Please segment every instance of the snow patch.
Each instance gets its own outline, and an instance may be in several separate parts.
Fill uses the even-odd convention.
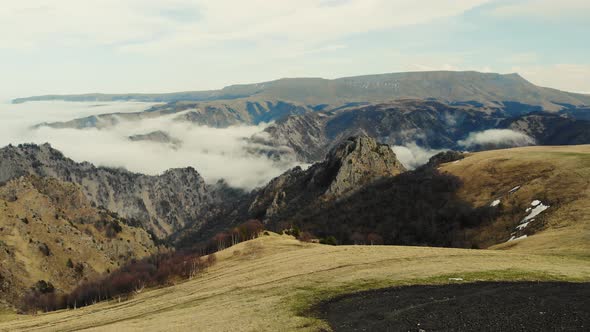
[[[497,199],[498,200],[494,200],[490,205],[491,207],[495,207],[499,205],[501,202],[501,200]]]
[[[537,206],[530,210],[530,213],[520,222],[523,223],[529,221],[537,216],[549,208],[551,206],[544,205],[543,203],[539,202],[539,203]]]
[[[531,206],[535,207],[539,205],[540,203],[541,205],[541,201],[537,200],[533,200],[531,204]]]
[[[524,222],[526,223],[523,223],[517,226],[516,229],[518,230],[522,230],[528,226],[529,222]],[[533,221],[535,220],[530,220]]]
[[[528,235],[524,235],[519,237],[512,236],[507,242],[515,241],[520,240],[528,237],[526,236]]]

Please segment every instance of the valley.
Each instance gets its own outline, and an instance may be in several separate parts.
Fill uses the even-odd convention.
[[[574,317],[558,310],[561,297],[538,310],[551,310],[547,324],[585,324],[586,316],[575,316],[585,305],[580,296],[590,281],[590,144],[587,96],[537,87],[518,76],[462,72],[430,72],[382,75],[335,80],[289,79],[203,92],[181,94],[46,96],[15,100],[14,107],[47,100],[105,103],[120,101],[107,107],[125,107],[127,100],[156,103],[141,111],[92,113],[92,104],[79,104],[89,116],[54,122],[40,122],[23,129],[26,137],[51,139],[66,147],[68,154],[49,144],[10,144],[0,149],[0,206],[4,202],[0,227],[0,308],[0,330],[227,330],[341,331],[372,324],[378,330],[422,320],[426,326],[456,326],[457,321],[423,320],[424,313],[413,308],[428,307],[427,314],[446,316],[444,307],[421,302],[421,292],[436,292],[437,301],[451,301],[474,317],[494,311],[485,306],[507,296],[510,306],[524,296],[547,296],[552,284],[570,294]],[[401,324],[394,304],[372,305],[391,293],[407,299]],[[455,295],[479,291],[492,295],[486,305],[472,306],[472,297]],[[516,319],[495,321],[502,330],[514,322],[529,323]],[[80,138],[79,148],[63,141]],[[365,312],[350,309],[368,302]],[[503,285],[516,291],[502,294]],[[132,171],[117,165],[135,165]],[[356,311],[353,321],[344,319]],[[526,307],[517,312],[527,316]]]
[[[471,153],[461,157],[451,156],[434,158],[429,167],[443,174],[453,174],[462,180],[455,195],[473,206],[500,209],[488,223],[466,229],[464,235],[474,239],[482,249],[441,248],[420,246],[370,245],[327,245],[300,241],[291,236],[267,232],[256,239],[231,246],[216,253],[217,263],[193,280],[175,282],[172,286],[146,290],[122,302],[111,300],[87,307],[32,316],[12,315],[9,310],[0,316],[0,330],[156,330],[173,328],[177,330],[275,330],[314,331],[333,328],[318,306],[340,296],[363,291],[410,285],[469,285],[473,282],[493,281],[497,282],[520,281],[590,283],[588,212],[590,157],[590,146],[568,146],[564,147],[532,147]],[[530,210],[526,211],[536,199],[549,208],[538,213],[528,227],[517,229]],[[349,204],[346,200],[363,195],[365,184],[346,194],[344,200],[336,200],[334,204]],[[329,204],[316,211],[320,214],[330,210]],[[515,231],[519,239],[508,241]]]
[[[574,0],[415,0],[157,0],[143,1],[3,0],[0,9],[0,182],[0,332],[32,331],[367,332],[574,332],[590,330],[590,49],[588,42],[590,1]]]

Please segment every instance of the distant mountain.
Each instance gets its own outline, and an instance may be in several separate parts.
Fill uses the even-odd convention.
[[[590,120],[582,120],[563,115],[542,113],[538,112],[505,120],[500,126],[504,127],[524,133],[535,139],[538,144],[543,145],[577,145],[590,143]]]
[[[94,206],[103,207],[137,223],[162,239],[189,224],[199,224],[215,212],[215,204],[225,188],[207,185],[197,171],[191,167],[180,169],[171,169],[158,176],[150,176],[134,173],[121,169],[98,167],[86,162],[77,163],[66,157],[48,144],[42,145],[28,145],[10,146],[0,149],[0,184],[22,176],[31,175],[50,177],[80,185],[84,194]]]
[[[575,118],[568,114],[541,112],[533,112],[522,115],[514,116],[500,108],[468,105],[456,105],[435,101],[413,100],[401,100],[393,102],[361,106],[345,107],[331,111],[321,111],[283,118],[264,130],[268,135],[265,141],[260,141],[260,134],[256,138],[258,143],[276,147],[281,146],[289,147],[299,159],[308,162],[319,161],[339,141],[349,136],[365,134],[375,138],[380,143],[392,145],[402,145],[415,144],[421,147],[432,149],[466,149],[458,143],[472,133],[492,129],[511,129],[528,135],[535,139],[538,144],[545,145],[590,144],[590,121]]]
[[[433,72],[412,72],[350,77],[331,80],[318,78],[288,78],[267,82],[254,84],[232,85],[219,90],[160,94],[115,94],[53,95],[14,99],[13,103],[46,100],[87,101],[125,101],[166,102],[189,101],[220,101],[244,98],[256,101],[280,101],[303,104],[316,108],[327,106],[343,105],[356,102],[382,102],[407,98],[425,99],[430,98],[450,102],[477,102],[482,104],[509,107],[505,102],[510,102],[539,106],[546,110],[555,111],[564,108],[565,104],[577,106],[590,104],[590,96],[559,91],[554,89],[539,87],[527,81],[517,74],[504,75],[492,73],[437,71]]]
[[[39,124],[38,127],[46,126],[58,129],[63,128],[73,128],[77,129],[92,128],[105,129],[116,125],[124,121],[131,122],[173,115],[175,121],[192,123],[198,125],[220,128],[243,124],[258,124],[264,122],[268,122],[288,116],[308,113],[314,111],[310,107],[297,103],[281,101],[267,101],[244,99],[209,101],[205,102],[185,101],[172,102],[161,106],[155,106],[145,111],[129,113],[118,113],[95,115],[64,122],[46,123]]]
[[[380,143],[392,145],[403,145],[414,143],[422,147],[437,149],[456,149],[458,140],[462,139],[471,132],[492,128],[508,116],[503,111],[487,107],[465,106],[456,106],[434,101],[412,100],[401,100],[394,102],[341,108],[333,111],[322,111],[284,118],[264,130],[269,135],[266,144],[277,146],[286,146],[292,149],[300,160],[311,162],[321,160],[330,149],[341,140],[354,135],[368,135],[375,138]]]

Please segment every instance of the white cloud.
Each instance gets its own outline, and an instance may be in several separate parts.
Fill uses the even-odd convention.
[[[173,116],[145,120],[140,122],[123,122],[108,130],[84,129],[55,129],[44,127],[37,130],[31,130],[31,126],[40,122],[66,120],[76,117],[119,111],[129,112],[147,108],[147,104],[135,103],[110,103],[98,108],[89,103],[75,103],[54,102],[50,103],[28,103],[20,105],[0,105],[0,146],[29,142],[41,144],[47,142],[77,162],[86,161],[102,166],[123,167],[131,171],[149,174],[158,174],[170,168],[193,166],[210,183],[224,177],[230,185],[248,189],[264,184],[269,180],[295,165],[295,161],[287,160],[276,162],[266,157],[252,154],[247,151],[249,144],[245,139],[262,130],[265,126],[242,126],[218,129],[199,126],[173,121]],[[157,130],[164,130],[173,137],[182,140],[182,146],[175,150],[164,144],[152,142],[132,142],[127,139],[129,135],[150,133]]]
[[[450,3],[437,0],[360,0],[338,1],[312,0],[144,0],[29,0],[4,2],[0,10],[0,39],[4,48],[33,47],[57,43],[68,45],[84,44],[107,45],[118,45],[127,50],[140,51],[168,51],[172,48],[183,47],[204,47],[211,43],[229,41],[245,41],[275,44],[299,43],[313,45],[348,35],[406,25],[424,23],[438,18],[458,15],[490,0],[458,0]]]
[[[552,0],[526,0],[522,1],[514,1],[497,7],[491,12],[495,15],[500,16],[528,16],[539,17],[545,19],[563,19],[566,17],[580,17],[587,18],[587,14],[590,9],[590,2],[587,0],[562,0],[558,1]]]
[[[498,147],[496,148],[513,147],[535,145],[535,140],[527,135],[523,133],[507,129],[491,129],[486,131],[470,133],[466,139],[457,142],[458,144],[467,148],[473,148],[477,149],[482,147],[489,148]]]
[[[396,155],[398,160],[408,169],[414,169],[427,163],[431,157],[441,152],[447,151],[444,149],[429,149],[421,147],[414,143],[411,143],[404,146],[392,146],[392,149]]]

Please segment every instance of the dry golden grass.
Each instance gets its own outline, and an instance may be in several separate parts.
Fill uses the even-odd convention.
[[[461,161],[442,165],[441,170],[458,176],[465,182],[459,193],[462,198],[478,206],[489,205],[494,199],[501,199],[504,211],[517,211],[513,214],[509,213],[499,221],[476,230],[482,247],[503,248],[533,252],[543,251],[549,253],[565,253],[584,255],[590,254],[590,145],[582,146],[531,147],[481,152],[473,154]],[[504,243],[513,229],[526,214],[524,210],[530,205],[531,200],[539,199],[552,206],[528,227],[533,231],[539,231],[526,239],[508,243]],[[520,190],[511,195],[506,192],[517,186],[522,186]]]
[[[462,278],[467,282],[482,280],[547,280],[590,281],[590,259],[588,243],[589,194],[588,190],[590,146],[557,148],[529,148],[486,152],[475,154],[458,163],[444,165],[441,169],[460,175],[467,183],[461,194],[468,200],[482,206],[516,185],[524,185],[518,193],[505,200],[506,206],[520,208],[541,193],[546,193],[548,199],[561,198],[560,204],[547,211],[546,229],[526,239],[497,247],[504,250],[473,250],[419,247],[373,246],[328,246],[299,242],[289,237],[272,234],[241,244],[218,253],[218,263],[198,278],[166,288],[147,291],[126,302],[101,303],[90,307],[35,316],[0,316],[0,331],[27,330],[69,331],[74,330],[119,331],[311,331],[329,327],[324,322],[309,315],[308,309],[318,302],[343,293],[398,285],[415,284],[449,283],[451,277]]]
[[[443,248],[376,246],[329,246],[301,243],[289,237],[272,234],[228,249],[218,254],[220,262],[199,278],[170,287],[145,292],[128,301],[104,303],[81,309],[39,315],[35,317],[23,316],[8,322],[0,323],[0,330],[38,330],[67,331],[84,329],[118,331],[162,330],[189,331],[306,331],[326,327],[324,322],[302,314],[310,305],[334,295],[366,289],[413,283],[434,283],[449,282],[449,277],[460,277],[467,281],[516,279],[539,280],[563,280],[590,281],[590,265],[587,260],[574,257],[545,256],[504,251],[447,249]]]

